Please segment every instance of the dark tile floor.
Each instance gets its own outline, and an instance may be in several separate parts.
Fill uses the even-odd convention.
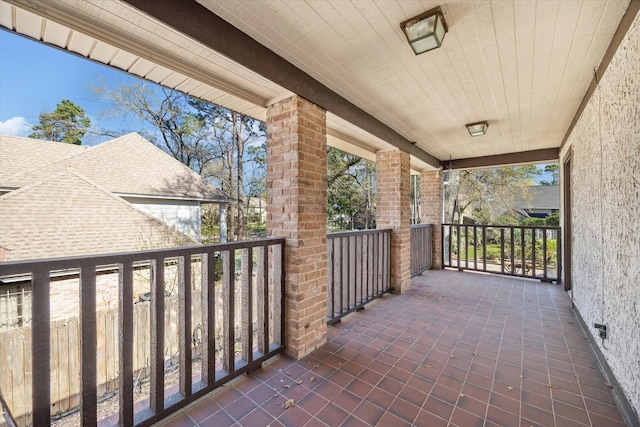
[[[412,280],[412,289],[403,295],[388,295],[330,328],[327,344],[300,361],[278,358],[252,374],[195,403],[165,422],[165,426],[403,426],[559,426],[625,426],[624,421],[601,374],[565,295],[558,285],[508,277],[449,271],[432,271]]]

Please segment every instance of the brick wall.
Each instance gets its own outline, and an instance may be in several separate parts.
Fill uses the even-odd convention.
[[[326,195],[327,191],[326,172],[326,111],[299,97],[293,97],[270,106],[267,113],[267,231],[269,236],[286,237],[285,256],[285,322],[286,350],[292,356],[300,358],[326,342],[326,302],[327,282]]]
[[[376,156],[377,194],[376,220],[378,229],[392,228],[393,232],[391,240],[391,285],[396,293],[402,293],[410,288],[411,272],[410,225],[410,156],[406,153],[397,150],[378,152]]]
[[[443,173],[439,170],[433,171],[423,171],[421,174],[421,222],[434,224],[432,236],[433,258],[433,269],[443,269],[442,256],[441,231],[443,199],[442,190],[442,179]]]

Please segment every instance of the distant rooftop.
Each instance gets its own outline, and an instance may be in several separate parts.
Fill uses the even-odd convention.
[[[131,133],[92,147],[86,147],[62,143],[10,136],[0,135],[0,187],[9,188],[18,188],[41,181],[52,174],[64,171],[74,171],[116,194],[131,196],[160,196],[165,198],[189,199],[204,202],[229,202],[233,200],[190,169],[136,133]]]

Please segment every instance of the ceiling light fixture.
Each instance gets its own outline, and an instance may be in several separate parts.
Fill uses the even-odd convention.
[[[407,38],[408,41],[416,55],[423,53],[441,46],[445,34],[448,30],[441,7],[437,7],[401,23],[400,25]]]
[[[485,121],[481,121],[483,122],[478,122],[474,123],[466,124],[466,127],[470,135],[470,136],[474,137],[479,136],[486,134],[486,132],[489,126],[487,122]]]

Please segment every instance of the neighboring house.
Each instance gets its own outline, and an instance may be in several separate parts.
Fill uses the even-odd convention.
[[[154,248],[199,244],[201,205],[205,203],[229,203],[230,199],[185,166],[134,132],[90,148],[62,143],[0,135],[0,261],[11,261],[135,251]],[[0,285],[0,329],[25,325],[30,321],[31,285],[29,278],[4,278]],[[78,278],[59,278],[51,289],[52,319],[59,319],[77,312]],[[98,309],[109,308],[117,298],[117,275],[108,274],[98,277]],[[135,290],[136,294],[148,291],[148,280],[142,280]]]
[[[515,212],[525,218],[545,218],[555,213],[559,212],[560,206],[560,189],[558,185],[538,185],[529,187],[529,195],[531,198],[527,200],[519,200],[513,203],[513,208]]]
[[[177,240],[195,243],[201,239],[201,206],[205,203],[228,203],[232,200],[191,170],[136,133],[132,133],[89,148],[62,143],[0,135],[0,195],[0,246],[5,248],[4,260],[14,260],[138,250],[159,245],[159,238],[167,240],[163,246],[176,243],[174,230],[184,235]],[[116,200],[123,210],[121,219],[116,219],[113,209],[105,204],[113,205]],[[77,239],[78,245],[61,243]],[[60,211],[59,206],[67,206],[67,212]],[[137,238],[131,241],[134,227]],[[128,230],[121,229],[126,223]],[[151,216],[159,221],[150,221]]]
[[[555,213],[559,213],[560,205],[560,189],[558,185],[533,185],[528,187],[527,193],[524,197],[517,199],[510,203],[511,208],[505,208],[505,205],[501,203],[494,205],[492,213],[492,219],[502,215],[516,218],[519,220],[526,218],[546,218]],[[473,224],[480,223],[482,220],[473,214],[474,210],[479,210],[478,205],[474,208],[468,207],[463,214],[463,224]]]

